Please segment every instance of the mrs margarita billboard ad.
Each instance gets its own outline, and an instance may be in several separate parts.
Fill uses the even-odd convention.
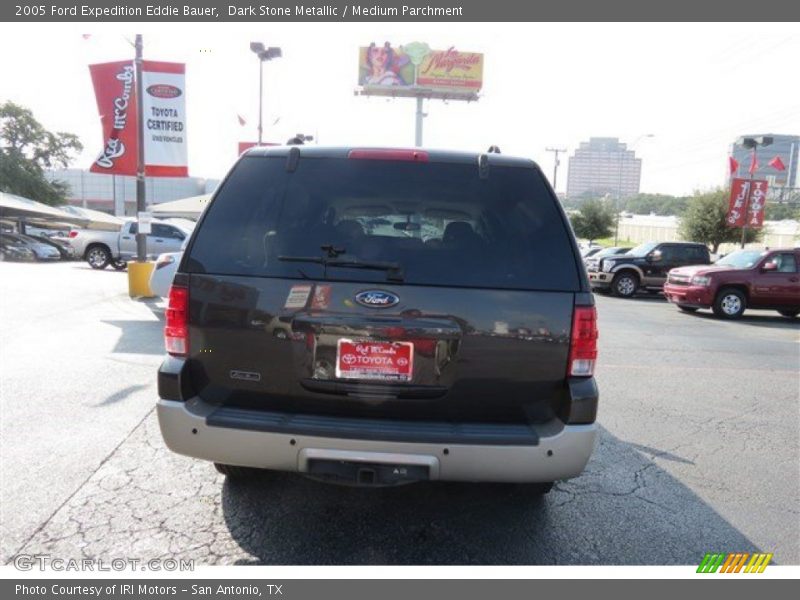
[[[388,87],[403,96],[403,90],[410,92],[415,89],[423,88],[441,91],[464,92],[476,93],[481,89],[483,74],[483,54],[459,51],[452,47],[446,50],[432,50],[426,44],[415,42],[410,44],[393,47],[388,41],[382,45],[374,43],[359,49],[359,84],[364,87],[365,93],[369,93],[370,88],[383,91]]]

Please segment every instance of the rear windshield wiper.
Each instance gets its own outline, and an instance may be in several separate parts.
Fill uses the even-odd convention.
[[[278,261],[289,262],[301,262],[319,264],[323,265],[324,271],[324,276],[327,276],[327,267],[331,266],[336,267],[372,270],[387,271],[387,280],[400,282],[404,281],[404,276],[402,267],[399,263],[391,262],[369,261],[363,261],[355,259],[346,259],[322,257],[282,256],[278,256]]]

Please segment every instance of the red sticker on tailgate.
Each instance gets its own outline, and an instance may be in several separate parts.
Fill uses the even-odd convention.
[[[363,379],[406,382],[411,380],[413,371],[413,342],[357,342],[346,339],[338,339],[336,373],[337,378],[354,379]]]

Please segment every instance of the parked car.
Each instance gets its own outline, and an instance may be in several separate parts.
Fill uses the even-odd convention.
[[[68,242],[59,240],[60,239],[45,236],[35,235],[29,235],[27,236],[39,242],[53,247],[58,251],[62,260],[73,260],[76,255],[74,250]]]
[[[1,233],[0,237],[7,241],[12,241],[17,243],[17,245],[22,245],[29,249],[34,254],[36,261],[45,261],[60,260],[61,256],[58,250],[52,246],[41,242],[35,239],[25,235],[17,233]]]
[[[693,312],[701,308],[711,308],[716,316],[731,319],[740,318],[747,308],[774,310],[787,317],[796,317],[800,312],[800,249],[778,249],[767,251],[743,249],[731,253],[710,266],[691,266],[671,270],[663,292],[668,300],[686,312]]]
[[[21,242],[12,238],[7,238],[5,232],[0,235],[0,261],[32,261],[36,260],[36,255],[28,246]]]
[[[166,358],[159,369],[157,413],[165,442],[174,452],[214,462],[227,477],[245,476],[255,468],[299,472],[317,479],[363,485],[389,485],[425,480],[529,482],[531,492],[548,492],[553,481],[577,476],[584,468],[595,444],[598,391],[593,377],[597,334],[594,302],[571,228],[552,189],[535,162],[501,155],[394,149],[331,149],[315,146],[252,149],[241,157],[215,194],[191,238],[169,294],[165,328]],[[373,226],[376,219],[385,219],[390,225]]]
[[[92,268],[103,269],[110,265],[117,269],[124,269],[127,261],[136,257],[137,253],[136,236],[139,227],[136,221],[126,221],[119,232],[78,229],[70,231],[70,242],[77,254],[87,261]],[[147,253],[149,257],[155,257],[163,253],[177,251],[191,232],[189,228],[160,221],[152,221],[151,232],[147,237]]]
[[[169,290],[175,275],[179,263],[183,255],[183,251],[179,252],[165,253],[158,256],[155,262],[154,268],[151,274],[149,285],[152,292],[157,296],[167,298],[169,294]]]
[[[616,296],[629,298],[635,295],[638,290],[660,291],[666,281],[667,273],[673,268],[686,265],[706,265],[710,263],[710,256],[707,247],[703,244],[683,242],[647,242],[636,247],[624,255],[607,257],[600,260],[596,271],[590,271],[588,275],[592,289],[601,291],[609,290]]]
[[[598,253],[603,250],[603,246],[592,244],[586,246],[582,249],[581,254],[582,258],[585,259],[594,256]]]
[[[625,254],[633,248],[629,247],[609,247],[603,249],[589,257],[584,257],[584,263],[588,271],[596,271],[600,260],[603,258]]]

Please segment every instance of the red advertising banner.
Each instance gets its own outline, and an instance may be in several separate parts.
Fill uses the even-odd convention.
[[[768,182],[764,180],[755,180],[751,182],[750,197],[748,205],[747,218],[747,226],[751,228],[759,228],[763,226],[765,208],[768,186]]]
[[[188,176],[185,106],[185,65],[178,63],[168,63],[152,61],[143,61],[142,87],[143,91],[144,151],[146,176],[164,176],[183,177]],[[138,158],[135,71],[133,61],[118,62],[89,65],[103,131],[103,149],[89,170],[98,173],[136,176]]]
[[[102,124],[104,145],[102,151],[90,168],[90,172],[121,175],[136,175],[137,161],[137,125],[135,91],[135,74],[133,60],[93,65],[89,67],[95,92],[98,110]]]
[[[731,183],[731,190],[729,200],[729,205],[726,222],[729,227],[761,227],[763,223],[768,183],[764,180],[754,180],[734,178]]]

